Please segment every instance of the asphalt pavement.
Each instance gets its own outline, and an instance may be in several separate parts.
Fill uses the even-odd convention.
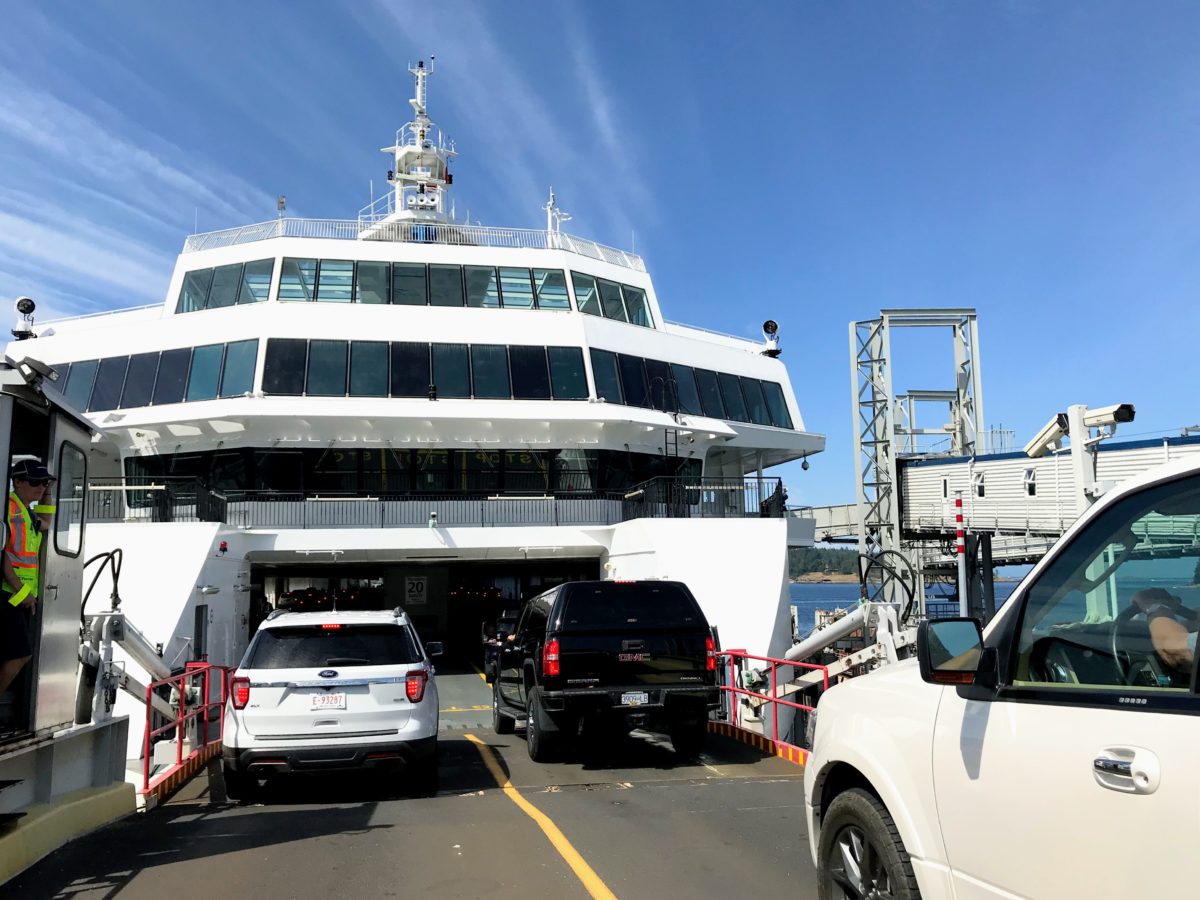
[[[712,737],[700,760],[679,761],[665,738],[637,732],[626,741],[581,750],[554,764],[536,764],[527,757],[522,732],[501,737],[491,732],[488,688],[476,673],[447,671],[437,674],[441,706],[440,789],[434,797],[409,796],[402,776],[306,777],[268,783],[258,801],[247,806],[227,801],[217,765],[192,781],[163,806],[119,822],[68,845],[0,889],[0,898],[224,898],[429,897],[443,898],[618,897],[624,898],[760,896],[817,897],[803,817],[802,770],[724,738]]]

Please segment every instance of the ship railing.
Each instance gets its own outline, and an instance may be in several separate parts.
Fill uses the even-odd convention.
[[[509,228],[417,221],[388,221],[385,205],[377,212],[367,213],[356,219],[323,219],[279,218],[269,221],[187,236],[183,248],[184,253],[222,248],[277,238],[306,238],[348,240],[368,240],[403,243],[442,244],[499,248],[542,249],[562,250],[640,272],[646,272],[644,261],[636,254],[565,233],[534,229]]]
[[[87,522],[136,522],[159,523],[182,522],[222,522],[226,520],[225,496],[220,492],[207,488],[198,478],[179,476],[127,476],[114,478],[93,478],[88,481],[84,505],[84,514]]]
[[[223,737],[223,714],[228,695],[231,668],[198,661],[186,663],[184,672],[147,684],[145,698],[146,720],[143,735],[143,764],[139,801],[144,807],[169,794],[221,752]],[[158,711],[152,701],[153,694],[165,695],[177,713],[169,719]],[[169,754],[156,755],[156,745],[161,741],[168,742]]]
[[[752,654],[742,649],[716,651],[723,717],[732,727],[758,734],[783,748],[803,749],[794,736],[804,734],[803,719],[815,712],[815,706],[787,699],[788,685],[802,674],[816,671],[822,674],[822,692],[829,688],[829,670],[826,666]],[[794,721],[785,729],[780,728],[780,707],[793,711]]]
[[[785,498],[781,479],[777,477],[716,477],[662,476],[639,484],[624,493],[625,519],[648,518],[781,518],[786,514]]]

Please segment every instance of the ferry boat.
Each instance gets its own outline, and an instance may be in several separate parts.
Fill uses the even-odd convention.
[[[765,470],[822,451],[824,436],[807,431],[770,322],[763,342],[669,322],[641,257],[562,232],[563,215],[551,193],[545,230],[482,227],[457,221],[450,206],[455,150],[427,114],[427,66],[416,64],[413,116],[387,148],[389,192],[350,220],[277,219],[187,237],[161,304],[41,323],[19,322],[7,356],[50,364],[66,400],[99,429],[77,488],[87,522],[86,555],[122,548],[121,607],[172,668],[197,659],[236,665],[257,623],[273,608],[303,609],[317,603],[406,608],[425,639],[443,640],[448,654],[481,661],[480,629],[529,597],[570,578],[671,578],[689,584],[725,646],[778,657],[791,644],[786,548],[813,543],[813,521],[787,512],[782,482]],[[133,700],[121,694],[117,712],[135,712]]]

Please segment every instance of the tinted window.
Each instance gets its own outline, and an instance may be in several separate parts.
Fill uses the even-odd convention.
[[[407,628],[393,625],[343,625],[336,629],[326,629],[316,626],[273,628],[260,630],[241,667],[251,669],[314,668],[332,666],[347,668],[360,666],[402,665],[420,662],[423,658]]]
[[[602,307],[604,316],[608,318],[620,321],[628,321],[622,297],[620,286],[615,283],[598,279]]]
[[[608,351],[593,348],[590,352],[597,397],[605,400],[610,403],[622,404],[624,401],[617,364],[616,355]]]
[[[582,350],[575,347],[551,347],[547,350],[550,368],[552,390],[554,399],[565,400],[585,399],[589,396]]]
[[[190,348],[183,348],[162,351],[153,396],[154,405],[181,402],[184,397],[184,391],[192,352]]]
[[[472,345],[471,352],[474,397],[481,399],[509,399],[512,395],[509,372],[507,347],[495,345]]]
[[[265,259],[246,263],[243,271],[238,303],[245,304],[268,300],[274,265],[274,259]]]
[[[211,268],[186,273],[182,285],[177,304],[176,313],[184,313],[204,309],[213,272]]]
[[[427,397],[429,392],[430,378],[430,352],[428,344],[399,342],[391,344],[391,396],[396,397]]]
[[[118,407],[128,364],[128,357],[116,357],[101,360],[87,410],[112,410]]]
[[[264,365],[263,386],[264,393],[297,396],[303,393],[304,377],[307,353],[307,341],[299,339],[270,339],[267,343]]]
[[[511,346],[509,350],[512,377],[513,395],[516,399],[550,399],[550,390],[545,347]]]
[[[78,556],[82,549],[85,525],[83,509],[87,482],[87,458],[80,449],[64,441],[61,447],[57,471],[58,476],[56,502],[57,512],[54,517],[55,546],[59,553],[69,556]]]
[[[414,455],[415,460],[414,471],[415,484],[418,491],[431,492],[442,492],[448,489],[450,469],[450,451],[440,450],[421,449],[416,451]]]
[[[404,305],[427,305],[426,286],[426,267],[422,264],[407,264],[395,263],[393,267],[393,303]]]
[[[577,307],[580,312],[598,316],[602,315],[599,296],[596,285],[596,281],[592,276],[572,271],[572,280],[575,293]]]
[[[467,398],[471,397],[470,382],[470,373],[467,344],[433,344],[432,349],[433,382],[436,386],[438,398]]]
[[[744,422],[749,421],[738,377],[720,372],[717,377],[722,399],[725,407],[728,419]]]
[[[143,407],[150,404],[152,397],[159,359],[159,352],[134,355],[130,359],[120,404],[121,408]]]
[[[649,407],[647,385],[643,362],[641,358],[622,354],[618,354],[618,361],[626,405],[642,407]]]
[[[534,295],[529,269],[501,267],[500,274],[503,304],[507,308],[532,308],[534,304]]]
[[[725,411],[716,374],[711,371],[697,368],[694,371],[704,415],[715,418],[725,418]]]
[[[679,628],[689,626],[707,629],[707,621],[695,601],[681,586],[667,583],[649,583],[619,584],[609,582],[584,586],[571,586],[559,620],[562,632],[607,629]]]
[[[678,389],[671,371],[671,365],[657,360],[646,359],[645,363],[648,383],[649,401],[652,408],[668,412],[675,412],[678,407],[677,395]]]
[[[498,308],[500,304],[496,278],[496,269],[489,267],[465,266],[467,291],[467,306],[478,307]]]
[[[757,379],[742,377],[740,380],[749,418],[752,423],[762,425],[771,425],[770,418],[760,383]]]
[[[677,389],[679,407],[682,412],[699,415],[703,413],[693,368],[678,364],[672,364],[671,369]]]
[[[356,341],[351,343],[350,374],[350,396],[361,396],[384,397],[388,396],[388,344],[384,342],[364,342]]]
[[[306,385],[306,393],[313,396],[344,396],[346,392],[347,361],[348,345],[346,341],[312,340],[309,345]]]
[[[625,304],[630,322],[651,328],[653,324],[651,319],[645,293],[642,289],[627,286],[623,286]]]
[[[214,271],[206,309],[219,308],[233,306],[236,302],[238,292],[242,278],[242,263],[217,267]]]
[[[351,301],[353,281],[354,265],[353,261],[333,260],[322,260],[320,263],[317,296],[318,301],[347,303]]]
[[[206,400],[215,398],[217,394],[224,349],[224,344],[215,344],[195,348],[193,351],[187,385],[186,397],[188,401]]]
[[[570,309],[570,304],[565,275],[562,270],[533,269],[533,277],[537,300],[537,306],[542,309]]]
[[[771,382],[763,381],[762,386],[772,425],[789,429],[793,427],[786,401],[781,385]]]
[[[284,258],[282,269],[278,296],[281,301],[312,301],[315,295],[317,263],[316,259],[304,259]]]
[[[254,339],[227,344],[221,380],[220,397],[235,397],[253,391],[253,386],[257,357],[258,341]]]
[[[463,306],[463,289],[461,268],[457,266],[437,265],[430,265],[428,275],[431,306]]]
[[[355,284],[355,301],[359,303],[376,304],[388,304],[389,296],[390,266],[385,262],[358,262],[357,267],[357,276]]]

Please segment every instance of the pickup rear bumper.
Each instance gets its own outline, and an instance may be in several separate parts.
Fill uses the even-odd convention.
[[[541,695],[544,709],[551,713],[560,712],[569,713],[604,712],[628,714],[633,716],[646,714],[675,719],[702,717],[719,706],[719,689],[715,686],[661,686],[629,685],[616,687],[543,690]],[[646,694],[646,702],[628,702],[629,695]]]

